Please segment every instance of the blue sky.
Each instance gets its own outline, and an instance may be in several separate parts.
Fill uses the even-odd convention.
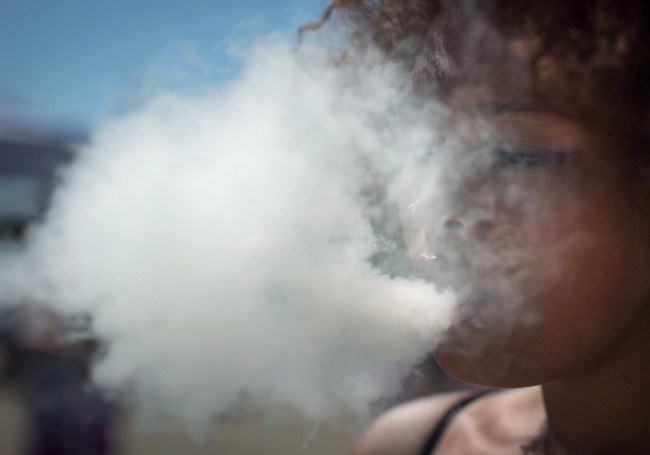
[[[128,107],[129,99],[158,85],[188,84],[209,81],[213,83],[237,76],[238,63],[229,57],[227,50],[234,45],[244,45],[256,36],[278,31],[292,38],[297,26],[318,16],[327,0],[32,0],[0,0],[0,100],[4,110],[17,108],[75,129],[87,129],[96,119]]]

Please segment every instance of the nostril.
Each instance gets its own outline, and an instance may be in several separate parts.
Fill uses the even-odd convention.
[[[459,238],[465,236],[465,224],[460,220],[453,218],[449,218],[438,225],[437,229],[433,230],[425,229],[424,231],[427,242],[431,245],[438,244],[443,239],[449,240]]]
[[[464,228],[464,224],[459,221],[454,219],[449,219],[444,222],[442,226],[445,231],[458,231]]]

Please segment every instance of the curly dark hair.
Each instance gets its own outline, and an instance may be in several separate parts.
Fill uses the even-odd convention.
[[[561,88],[571,104],[588,102],[624,121],[626,127],[635,130],[635,143],[645,150],[650,129],[650,2],[645,0],[333,0],[326,8],[320,20],[303,26],[299,33],[315,29],[332,20],[348,30],[348,45],[358,49],[377,47],[390,59],[401,63],[412,74],[415,89],[432,86],[444,87],[476,68],[476,58],[483,62],[496,62],[506,54],[511,44],[518,39],[527,39],[536,43],[528,64],[533,75],[542,75],[555,63],[559,62],[563,72]],[[472,47],[472,60],[462,55]]]

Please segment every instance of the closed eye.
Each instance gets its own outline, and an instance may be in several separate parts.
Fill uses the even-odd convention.
[[[558,151],[552,151],[544,149],[532,147],[520,148],[514,148],[501,146],[494,149],[494,153],[495,157],[509,165],[527,169],[531,169],[549,166],[561,165],[571,161],[575,158],[576,152]]]

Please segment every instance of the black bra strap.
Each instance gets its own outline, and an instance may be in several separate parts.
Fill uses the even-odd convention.
[[[498,389],[491,389],[487,390],[482,390],[469,396],[458,402],[449,409],[441,419],[431,434],[420,452],[420,455],[430,455],[433,451],[444,431],[458,412],[473,401],[497,390]]]

